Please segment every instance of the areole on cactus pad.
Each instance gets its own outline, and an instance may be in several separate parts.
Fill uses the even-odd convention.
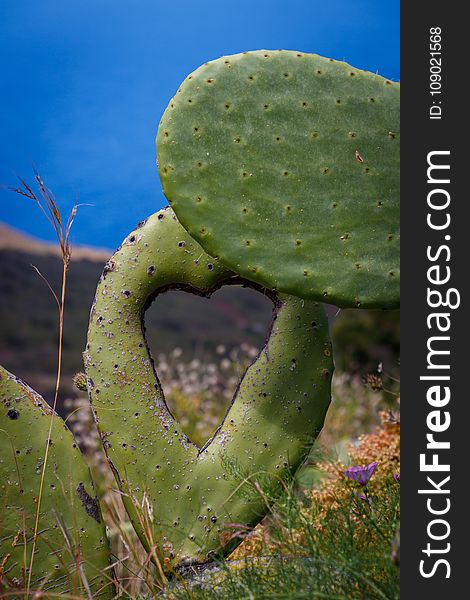
[[[311,54],[283,50],[247,52],[217,59],[202,66],[185,79],[163,115],[157,137],[157,157],[163,190],[182,224],[210,255],[219,257],[221,262],[241,276],[272,289],[345,307],[396,308],[399,304],[399,84],[342,63]]]
[[[269,509],[252,484],[257,479],[276,481],[301,465],[321,428],[330,399],[330,382],[333,369],[327,323],[322,304],[272,292],[242,279],[212,258],[187,234],[169,208],[155,214],[129,235],[105,267],[91,313],[87,347],[84,357],[90,395],[108,458],[113,469],[134,527],[145,544],[150,545],[138,514],[144,497],[151,506],[160,540],[164,539],[177,565],[190,561],[204,562],[212,552],[227,553],[242,540],[231,536],[227,523],[256,524]],[[206,296],[226,284],[246,284],[267,294],[273,300],[275,314],[269,339],[258,357],[243,376],[226,417],[209,442],[201,449],[192,444],[168,410],[144,336],[143,314],[157,294],[175,288]]]

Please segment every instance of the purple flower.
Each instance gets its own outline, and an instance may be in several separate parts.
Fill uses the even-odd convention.
[[[375,461],[366,466],[355,466],[351,467],[342,473],[348,478],[356,482],[361,486],[365,487],[375,471],[379,463]]]
[[[396,480],[399,484],[400,482],[400,473],[397,473],[395,474],[394,475],[395,482]]]

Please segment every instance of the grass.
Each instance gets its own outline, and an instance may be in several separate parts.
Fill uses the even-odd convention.
[[[399,513],[399,485],[394,476],[398,467],[399,424],[390,422],[387,413],[382,413],[383,422],[376,432],[363,437],[357,446],[351,447],[349,457],[352,462],[363,464],[373,458],[380,458],[378,469],[367,486],[370,503],[362,499],[364,489],[343,476],[345,466],[337,462],[327,462],[319,465],[324,475],[315,488],[305,488],[293,482],[286,487],[261,525],[256,528],[228,560],[183,582],[177,581],[166,592],[164,597],[176,600],[209,600],[222,598],[239,599],[254,598],[299,599],[306,598],[394,600],[399,598],[399,577],[396,561],[392,560],[392,548],[398,525]],[[260,489],[270,506],[273,499],[269,497],[269,491]]]
[[[380,424],[348,445],[342,460],[319,447],[304,471],[314,471],[315,477],[296,477],[294,481],[284,482],[281,495],[272,496],[272,488],[266,487],[260,478],[251,480],[254,490],[262,496],[268,508],[268,515],[253,531],[240,524],[229,524],[226,534],[240,539],[241,543],[227,560],[215,562],[207,569],[178,572],[173,571],[164,547],[155,536],[152,507],[148,498],[138,508],[154,552],[158,554],[157,567],[151,561],[151,552],[145,552],[129,524],[112,485],[103,497],[104,516],[109,528],[111,545],[113,549],[120,597],[148,600],[157,596],[173,600],[263,599],[267,598],[286,599],[307,598],[393,600],[399,599],[398,547],[395,541],[399,524],[399,453],[400,425],[398,411],[381,410]],[[344,472],[350,465],[366,465],[375,461],[380,463],[367,485],[367,502],[364,498],[364,488],[345,477]]]
[[[77,205],[74,205],[66,223],[62,219],[61,212],[54,196],[41,179],[39,174],[35,173],[35,180],[39,190],[39,197],[25,181],[20,178],[21,188],[12,188],[14,192],[35,202],[51,225],[55,232],[62,256],[62,276],[59,296],[54,290],[38,269],[33,266],[38,274],[45,282],[57,305],[59,327],[57,357],[57,369],[53,405],[53,413],[56,413],[62,370],[63,340],[64,314],[68,272],[70,264],[72,250],[70,242],[70,231],[77,212]],[[48,437],[45,443],[45,450],[38,497],[33,539],[28,575],[26,596],[29,595],[35,555],[35,549],[37,543],[45,474],[47,467],[54,416],[51,413]]]
[[[81,438],[100,495],[103,515],[107,525],[118,597],[149,599],[158,596],[174,600],[321,598],[332,600],[394,600],[399,598],[398,557],[396,538],[399,518],[399,417],[389,409],[398,409],[396,380],[384,391],[381,378],[375,375],[368,379],[369,386],[364,386],[360,378],[343,374],[335,379],[334,402],[315,455],[295,480],[282,482],[282,492],[276,494],[258,478],[250,478],[250,483],[266,504],[268,515],[253,531],[240,524],[231,524],[226,533],[242,542],[226,561],[216,561],[207,568],[175,572],[167,555],[164,542],[158,537],[151,500],[145,496],[136,508],[151,551],[145,551],[131,527],[98,443],[98,437],[86,403],[76,410],[81,428]],[[206,367],[178,362],[163,369],[170,405],[191,438],[200,444],[212,434],[227,408],[219,397],[231,398],[230,386],[256,349],[248,345],[245,350],[228,357],[221,352],[220,365],[212,363]],[[54,398],[54,410],[57,404],[61,378],[65,295],[71,254],[69,235],[77,207],[64,224],[54,197],[36,174],[40,197],[23,181],[17,192],[36,202],[54,227],[62,253],[61,291],[58,295],[38,269],[57,303],[59,327],[57,371]],[[48,466],[48,447],[46,442],[25,598],[35,595],[30,585],[34,562],[44,475]],[[380,465],[365,488],[345,477],[344,472],[351,465],[365,465],[375,461]],[[64,550],[67,551],[67,535],[64,531]]]
[[[244,540],[227,561],[215,562],[210,569],[182,574],[172,571],[169,557],[155,532],[152,508],[148,500],[137,507],[143,519],[147,519],[148,537],[164,573],[152,564],[151,554],[145,551],[129,524],[112,479],[96,446],[91,417],[85,398],[76,414],[81,420],[79,438],[96,470],[94,477],[103,481],[103,510],[110,534],[120,597],[148,600],[158,595],[171,599],[273,598],[386,599],[393,600],[399,597],[398,569],[392,555],[399,516],[399,485],[394,476],[399,473],[399,413],[398,382],[382,373],[365,379],[340,373],[334,379],[332,405],[315,451],[293,482],[284,482],[284,492],[276,499],[259,478],[251,480],[256,492],[262,495],[269,507],[269,516],[253,531],[233,523],[226,533]],[[226,408],[220,397],[228,398],[234,377],[249,361],[255,349],[246,345],[238,350],[219,348],[218,359],[204,365],[187,362],[180,351],[158,358],[163,366],[161,379],[170,406],[190,438],[201,444],[212,435]],[[378,460],[379,465],[367,488],[372,506],[360,498],[362,488],[342,475],[350,465],[366,465]]]

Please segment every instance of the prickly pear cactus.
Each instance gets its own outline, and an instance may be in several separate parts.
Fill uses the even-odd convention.
[[[57,415],[53,417],[52,434],[49,440],[49,454],[44,483],[36,547],[30,586],[31,592],[42,591],[46,597],[48,591],[58,594],[91,594],[97,598],[111,598],[113,594],[111,573],[103,570],[109,565],[106,537],[88,469],[64,422]],[[43,398],[5,369],[0,367],[0,593],[5,593],[14,598],[23,597],[28,581],[40,483],[51,415],[51,409]]]
[[[370,307],[393,308],[399,305],[399,85],[376,75],[316,55],[287,51],[256,51],[224,57],[206,64],[187,77],[164,113],[157,136],[159,172],[164,192],[182,224],[210,255],[219,257],[222,262],[238,274],[268,288],[345,307]]]
[[[258,357],[244,375],[226,417],[208,444],[202,449],[192,445],[168,410],[144,336],[142,321],[144,312],[157,294],[174,287],[207,297],[224,284],[245,283],[260,290],[257,285],[244,281],[208,255],[182,228],[171,209],[156,213],[129,235],[105,267],[91,313],[87,347],[84,355],[89,391],[106,451],[134,526],[144,543],[150,545],[139,507],[152,505],[159,540],[164,539],[177,564],[193,561],[205,561],[211,552],[227,553],[238,542],[227,531],[227,523],[257,524],[269,508],[254,488],[253,480],[267,478],[275,482],[288,472],[294,472],[302,463],[322,425],[330,399],[330,381],[333,369],[327,324],[323,308],[319,303],[262,290],[273,299],[275,315],[269,339]]]

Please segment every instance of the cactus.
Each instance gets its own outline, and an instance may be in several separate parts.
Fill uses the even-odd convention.
[[[37,542],[30,585],[32,590],[49,591],[62,594],[82,592],[89,592],[98,598],[113,597],[112,585],[104,572],[109,563],[105,532],[97,502],[94,498],[93,488],[88,469],[70,433],[60,417],[54,414],[43,398],[5,369],[0,366],[0,393],[2,422],[0,426],[0,515],[0,593],[7,590],[15,597],[22,596],[28,582],[38,500],[46,443],[49,443],[49,454],[42,495]],[[52,434],[48,439],[51,416],[53,420]]]
[[[172,550],[176,564],[206,560],[212,552],[226,553],[239,542],[227,537],[225,524],[236,522],[255,525],[269,509],[250,483],[249,476],[266,477],[276,481],[288,472],[294,472],[302,463],[322,425],[330,399],[330,381],[333,368],[326,318],[321,304],[265,290],[237,276],[208,255],[182,228],[171,209],[156,213],[129,235],[105,267],[92,309],[86,350],[84,356],[90,395],[108,458],[124,495],[124,503],[134,526],[145,545],[146,539],[136,508],[147,493],[154,508],[160,536]],[[142,320],[144,312],[156,295],[174,287],[207,297],[222,285],[236,283],[248,285],[269,295],[273,300],[275,312],[271,333],[265,347],[244,375],[226,417],[209,442],[201,450],[189,441],[168,410],[143,333]],[[240,482],[240,473],[248,477],[246,482]]]
[[[256,51],[224,57],[206,64],[187,77],[164,113],[157,136],[159,172],[164,192],[182,224],[210,255],[219,257],[221,262],[241,276],[268,288],[345,307],[397,308],[399,298],[399,85],[381,77],[320,56],[288,51]]]
[[[392,308],[399,303],[398,162],[398,85],[345,64],[298,52],[260,51],[225,57],[204,65],[186,79],[163,116],[157,138],[159,170],[163,188],[177,215],[169,207],[151,216],[132,232],[105,266],[92,308],[84,359],[86,374],[76,374],[75,385],[87,388],[108,460],[135,530],[153,556],[156,538],[178,567],[229,553],[241,540],[227,532],[229,522],[255,526],[269,509],[257,479],[278,489],[283,478],[300,468],[322,426],[329,403],[333,360],[322,300],[342,306]],[[31,587],[68,594],[84,588],[88,596],[105,597],[113,593],[103,573],[107,563],[104,534],[90,476],[70,433],[39,395],[0,366],[0,390],[4,416],[0,446],[2,517],[0,533],[0,587],[23,588],[27,582],[45,443],[49,443],[50,468],[45,471],[35,562],[41,569],[31,577]],[[155,297],[173,288],[208,297],[223,285],[245,285],[267,295],[273,302],[273,323],[266,345],[243,376],[225,418],[202,449],[188,439],[168,409],[145,338],[144,313]],[[52,437],[48,440],[49,419],[53,419]],[[150,541],[148,527],[157,527]],[[148,519],[142,518],[142,507],[146,507]]]

